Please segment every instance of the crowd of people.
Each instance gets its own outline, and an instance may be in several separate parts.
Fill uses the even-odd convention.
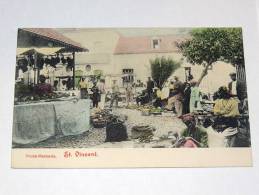
[[[117,80],[113,80],[111,88],[107,90],[104,79],[93,80],[90,85],[89,81],[82,77],[78,83],[78,87],[80,90],[80,97],[83,99],[91,98],[94,108],[104,109],[107,100],[111,101],[106,105],[110,107],[117,107],[123,93],[125,96],[127,106],[132,104],[143,105],[151,105],[155,107],[160,107],[162,110],[174,112],[176,116],[180,118],[186,124],[186,128],[181,135],[186,139],[178,141],[178,144],[187,147],[207,147],[208,136],[204,129],[210,126],[217,132],[229,131],[231,136],[237,133],[238,119],[241,113],[247,112],[247,95],[241,95],[247,92],[242,92],[237,82],[236,73],[230,74],[231,82],[225,86],[221,86],[214,94],[212,97],[202,93],[196,81],[192,80],[185,82],[180,81],[178,77],[176,76],[171,80],[165,83],[163,87],[157,87],[156,83],[149,77],[144,89],[137,96],[135,85],[130,83],[126,83],[123,90],[119,86]],[[203,110],[202,103],[204,99],[209,100],[213,104],[213,108],[202,125],[198,125],[195,117],[199,114],[199,111]],[[35,92],[39,95],[43,95],[46,93],[52,93],[53,89],[50,84],[46,83],[46,79],[44,75],[40,75],[39,79],[40,83],[35,86]],[[230,147],[234,145],[233,138],[230,144]]]

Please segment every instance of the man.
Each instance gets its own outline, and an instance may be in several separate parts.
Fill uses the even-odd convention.
[[[230,75],[231,81],[228,85],[228,89],[231,96],[233,97],[237,97],[237,84],[236,77],[236,73],[231,73]]]
[[[40,95],[38,96],[43,96],[51,94],[53,91],[53,90],[50,84],[45,83],[46,81],[46,77],[44,75],[40,75],[39,78],[40,83],[36,85],[34,90],[35,94]]]
[[[118,107],[119,92],[119,86],[117,84],[117,80],[113,80],[112,91],[111,99],[110,108],[114,107],[113,106],[114,100],[115,102],[116,107]]]
[[[147,86],[147,91],[149,99],[150,102],[152,99],[153,93],[154,83],[151,79],[151,77],[148,77]]]
[[[92,94],[91,98],[93,102],[93,106],[94,108],[98,108],[98,103],[100,100],[100,93],[96,83],[95,81],[92,88],[91,87]]]
[[[182,115],[183,109],[183,85],[182,83],[176,75],[174,78],[174,82],[170,82],[173,83],[173,86],[171,86],[170,93],[170,98],[168,98],[168,103],[166,107],[166,109],[171,110],[173,108],[175,108],[175,111],[178,117]]]
[[[190,101],[191,91],[191,87],[190,83],[186,82],[185,85],[183,93],[183,114],[191,113],[190,112]]]
[[[105,85],[105,81],[104,79],[100,79],[99,83],[98,81],[98,86],[97,84],[101,97],[101,98],[99,106],[101,109],[104,109],[105,103],[106,92]]]
[[[133,88],[131,84],[129,83],[127,83],[127,85],[125,89],[126,97],[126,103],[128,107],[131,103],[132,105],[133,97]]]

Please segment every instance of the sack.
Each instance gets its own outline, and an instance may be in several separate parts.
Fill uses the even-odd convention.
[[[128,139],[127,130],[126,126],[125,125],[122,121],[113,120],[109,122],[108,123],[106,127],[106,138],[105,142],[115,142],[126,141]]]

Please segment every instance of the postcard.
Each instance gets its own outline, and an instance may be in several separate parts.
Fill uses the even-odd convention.
[[[248,101],[242,28],[238,27],[156,28],[18,28],[17,40],[12,142],[12,168],[125,168],[148,167],[221,167],[252,166],[252,157],[248,105]]]

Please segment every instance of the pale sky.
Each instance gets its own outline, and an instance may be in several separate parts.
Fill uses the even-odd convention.
[[[189,33],[191,29],[192,28],[58,28],[56,30],[62,33],[73,33],[73,32],[77,33],[84,32],[89,31],[87,32],[96,31],[109,30],[117,32],[122,35],[125,36],[149,36],[168,35],[185,35]]]

